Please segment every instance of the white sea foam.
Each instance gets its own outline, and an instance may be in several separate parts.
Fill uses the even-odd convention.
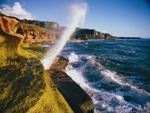
[[[115,82],[121,85],[125,85],[126,84],[122,83],[122,79],[121,81],[120,77],[118,77],[116,73],[109,70],[104,69],[104,70],[101,71],[101,74],[105,76],[106,78],[110,79]]]
[[[102,76],[103,76],[107,79],[106,80],[114,81],[113,82],[118,84],[124,87],[125,86],[127,86],[131,88],[127,93],[136,99],[140,99],[141,96],[144,100],[149,96],[145,96],[148,94],[141,89],[139,89],[135,86],[127,82],[115,72],[109,70],[104,68],[105,67],[98,62],[96,62],[94,57],[93,56],[83,55],[78,56],[76,53],[72,53],[69,57],[74,57],[72,58],[77,60],[72,60],[70,64],[68,65],[66,69],[66,73],[78,84],[82,87],[92,99],[96,107],[95,108],[95,113],[97,113],[99,112],[99,108],[102,109],[104,109],[109,112],[114,112],[119,113],[121,112],[126,113],[130,113],[134,109],[138,110],[139,109],[138,106],[135,105],[125,100],[123,95],[121,94],[124,92],[120,93],[119,92],[119,91],[115,93],[116,92],[108,92],[102,89],[103,90],[98,90],[94,87],[92,87],[88,81],[84,76],[83,73],[87,65],[88,64],[82,65],[82,66],[78,68],[74,68],[72,64],[73,63],[81,62],[82,58],[85,57],[89,61],[88,63],[92,62],[91,66],[92,65],[95,65],[96,68],[98,68]],[[115,106],[114,104],[115,102]]]
[[[97,69],[99,69],[100,72],[102,76],[103,76],[108,80],[113,81],[113,82],[123,86],[127,86],[131,88],[131,89],[136,91],[137,92],[141,95],[143,94],[149,96],[150,96],[150,93],[149,93],[146,91],[142,89],[139,89],[137,86],[133,85],[129,80],[128,83],[125,79],[125,78],[122,77],[115,72],[113,71],[111,71],[107,69],[101,64],[100,63],[95,61],[95,57],[91,55],[81,55],[79,56],[73,52],[74,53],[71,53],[69,57],[73,57],[75,62],[80,61],[78,60],[84,57],[89,60],[92,64],[93,65],[95,65]],[[86,67],[86,65],[83,66],[85,66],[84,70]]]
[[[94,88],[90,86],[88,81],[87,80],[83,75],[81,68],[80,69],[76,69],[70,65],[74,62],[70,62],[72,63],[68,65],[66,69],[66,73],[78,84],[83,88],[92,99],[95,105],[100,105],[102,109],[105,109],[110,112],[114,112],[119,113],[118,111],[120,110],[117,109],[121,109],[120,111],[127,111],[123,113],[128,113],[132,110],[130,109],[136,106],[133,106],[133,105],[129,103],[124,100],[123,96],[113,93],[110,93],[105,91],[101,91]],[[76,62],[79,61],[79,58],[80,57],[76,54],[74,53],[69,56],[70,57],[76,58],[78,59],[78,60],[71,60]],[[112,103],[115,101],[119,102],[118,103],[115,107],[111,106],[110,103],[114,104]],[[96,109],[95,108],[95,113],[97,113],[100,111]],[[92,57],[85,56],[90,59]],[[77,56],[76,57],[72,57],[74,56]]]
[[[112,93],[109,93],[104,91],[100,91],[96,89],[91,87],[92,86],[89,86],[88,82],[83,76],[81,71],[79,70],[74,69],[73,67],[69,65],[66,69],[66,73],[78,84],[83,88],[92,99],[95,105],[98,106],[96,105],[101,105],[102,109],[106,109],[106,110],[111,112],[118,111],[115,109],[118,109],[122,107],[123,108],[120,110],[124,111],[126,110],[130,111],[133,106],[134,108],[134,106],[126,102],[122,96]],[[118,103],[119,104],[114,107],[109,104],[113,104],[113,101],[117,101]],[[97,113],[100,111],[95,109],[95,113]],[[128,112],[123,112],[126,113],[130,113]],[[115,112],[118,113],[120,112]]]
[[[79,61],[79,56],[73,52],[69,55],[68,60],[69,58],[69,63],[73,63]]]
[[[131,89],[136,91],[140,94],[142,94],[140,95],[144,94],[148,96],[150,96],[150,93],[149,93],[142,89],[140,89],[136,86],[132,84],[130,83],[132,82],[127,82],[123,79],[125,78],[123,78],[116,73],[116,72],[108,70],[109,69],[105,69],[105,67],[101,65],[101,64],[96,62],[95,59],[93,59],[91,60],[92,64],[96,65],[97,69],[99,69],[99,70],[101,74],[102,75],[107,79],[112,81],[118,84],[123,86],[127,86],[131,88]]]

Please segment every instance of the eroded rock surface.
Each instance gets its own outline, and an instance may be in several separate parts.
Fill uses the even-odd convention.
[[[70,107],[64,98],[57,89],[51,80],[51,79],[48,72],[44,70],[44,69],[41,63],[38,59],[32,58],[28,58],[26,54],[26,50],[21,50],[20,44],[22,44],[23,36],[16,34],[16,32],[19,22],[17,19],[0,14],[0,54],[0,62],[1,60],[0,67],[0,113],[73,113],[72,109]],[[31,51],[30,51],[28,51],[31,55],[35,53]]]
[[[15,59],[12,65],[7,66],[3,67],[0,68],[0,113],[24,113],[28,111],[28,109],[29,109],[34,106],[39,99],[43,93],[45,86],[42,75],[43,71],[42,69],[42,65],[40,65],[38,60],[28,59],[27,59],[19,57]]]

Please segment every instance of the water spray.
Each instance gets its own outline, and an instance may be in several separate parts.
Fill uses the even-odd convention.
[[[72,21],[63,34],[53,47],[48,50],[46,54],[45,54],[41,60],[42,63],[45,69],[46,70],[50,69],[50,68],[56,57],[60,53],[67,42],[75,31],[77,27],[79,27],[84,22],[87,10],[87,4],[85,3],[81,3],[83,4],[74,5],[70,8],[72,8],[73,15],[72,16]]]

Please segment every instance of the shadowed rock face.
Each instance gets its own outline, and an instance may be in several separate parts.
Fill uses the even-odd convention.
[[[54,82],[59,91],[60,91],[71,107],[75,113],[93,113],[94,111],[94,105],[90,97],[82,90],[80,86],[73,81],[64,71],[66,67],[68,64],[69,60],[63,57],[58,57],[55,61],[54,63],[49,71],[50,74],[53,82]]]
[[[94,105],[90,97],[82,90],[80,86],[73,81],[67,74],[61,71],[50,71],[51,77],[53,81],[58,89],[62,94],[75,113],[94,113]]]

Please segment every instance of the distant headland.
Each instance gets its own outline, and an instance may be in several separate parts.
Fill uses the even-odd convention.
[[[26,43],[55,43],[63,33],[67,27],[63,26],[62,27],[59,23],[51,21],[52,22],[48,21],[30,20],[25,19],[23,20],[19,20],[18,18],[14,17],[12,17],[20,21],[19,29],[18,27],[17,33],[23,35],[25,37],[23,42]],[[105,40],[122,39],[142,39],[139,37],[120,37],[114,36],[108,33],[104,33],[96,30],[95,29],[81,28],[76,28],[76,30],[74,34],[72,35],[71,40],[83,40],[100,39]],[[2,13],[1,15],[3,15]]]

